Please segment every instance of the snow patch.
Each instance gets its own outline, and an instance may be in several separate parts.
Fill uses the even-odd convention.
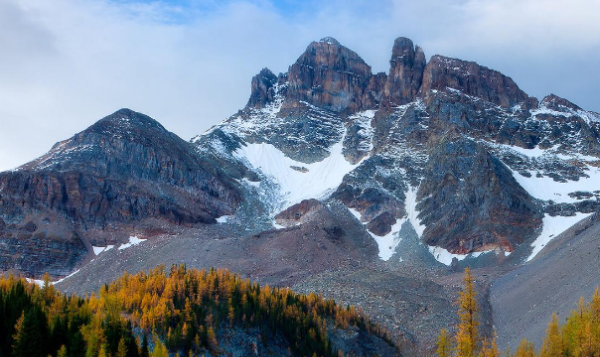
[[[272,224],[275,229],[277,229],[277,230],[286,228],[286,227],[277,223],[276,220],[272,220]]]
[[[259,187],[260,185],[260,181],[251,181],[247,178],[244,177],[240,182],[243,184],[245,184],[252,187]]]
[[[514,151],[525,156],[532,158],[537,158],[550,153],[548,152],[554,148],[543,149],[539,148],[540,147],[536,145],[534,148],[530,149],[523,148],[518,146],[514,146],[502,144],[496,144],[498,147]]]
[[[79,269],[75,271],[69,275],[52,283],[53,285],[56,284],[57,284],[67,279],[68,279],[76,274],[81,270]]]
[[[80,268],[69,275],[65,277],[54,282],[50,282],[50,285],[54,285],[64,281],[65,280],[73,276],[79,272],[80,270]],[[31,283],[34,283],[40,287],[43,287],[44,283],[44,280],[26,278],[27,281]]]
[[[44,282],[43,280],[27,278],[26,279],[29,283],[33,283],[37,285],[41,288],[44,286]],[[49,283],[52,284],[54,283]]]
[[[451,253],[447,250],[441,247],[435,246],[427,246],[430,252],[437,261],[445,265],[450,266],[452,262],[453,258],[457,258],[457,260],[461,261],[468,257],[476,258],[483,254],[488,253],[494,251],[494,249],[486,251],[477,252],[473,252],[468,254],[457,254]]]
[[[129,242],[121,245],[121,246],[117,249],[122,250],[129,248],[129,247],[137,245],[147,240],[145,239],[141,239],[135,236],[130,236],[129,238]]]
[[[397,219],[395,223],[393,224],[389,233],[383,236],[379,236],[371,232],[367,228],[367,231],[372,237],[378,245],[379,251],[379,258],[385,261],[389,260],[393,255],[398,245],[401,241],[401,237],[399,235],[402,226],[406,220],[405,218],[401,219]],[[361,213],[354,209],[348,207],[349,212],[362,224],[367,224],[361,221]]]
[[[395,223],[393,224],[389,233],[383,236],[379,236],[367,230],[367,231],[374,239],[378,245],[379,251],[379,258],[385,261],[389,260],[393,255],[397,246],[401,241],[399,234],[402,224],[407,220],[403,219],[397,219]]]
[[[96,256],[103,252],[105,252],[113,248],[115,246],[113,245],[108,245],[103,247],[101,246],[92,246],[93,250],[93,251]]]
[[[584,161],[590,161],[594,162],[600,160],[598,157],[596,157],[575,152],[570,152],[562,153],[558,151],[557,145],[546,149],[542,149],[537,146],[531,149],[522,148],[522,147],[504,144],[490,143],[486,143],[494,148],[503,150],[512,151],[532,159],[538,159],[543,157],[550,158],[555,157],[562,160],[571,160],[576,159]]]
[[[573,113],[570,109],[569,112],[567,112],[557,111],[546,107],[544,106],[540,106],[540,107],[531,111],[531,115],[535,117],[537,117],[537,115],[542,115],[561,116],[566,117],[572,115]]]
[[[422,237],[424,230],[426,226],[422,224],[420,219],[418,217],[419,212],[416,207],[417,203],[417,195],[418,187],[410,187],[405,194],[406,196],[405,205],[405,209],[407,213],[407,218],[420,238]]]
[[[545,214],[543,221],[543,227],[541,233],[531,245],[533,250],[529,257],[525,260],[527,261],[531,260],[554,238],[581,220],[591,215],[591,213],[576,213],[575,216],[563,217],[565,216],[552,216]]]
[[[228,215],[224,215],[219,217],[215,220],[219,223],[227,223],[227,222],[230,218],[232,216]]]
[[[541,177],[537,177],[536,171],[530,171],[532,177],[527,177],[523,176],[517,172],[511,170],[516,181],[533,197],[543,200],[551,200],[557,203],[573,203],[578,202],[577,198],[569,196],[569,193],[578,191],[587,192],[592,192],[600,189],[600,168],[587,165],[587,169],[586,174],[590,177],[580,177],[578,181],[557,182],[550,177],[545,176]]]

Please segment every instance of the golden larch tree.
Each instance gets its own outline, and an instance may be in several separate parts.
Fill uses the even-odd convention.
[[[479,326],[478,315],[479,309],[476,300],[476,293],[474,287],[474,279],[469,267],[466,267],[463,279],[463,291],[459,292],[459,298],[457,302],[459,309],[458,313],[459,319],[459,323],[456,336],[456,353],[457,357],[475,357],[479,350],[478,342],[479,338],[478,327]]]

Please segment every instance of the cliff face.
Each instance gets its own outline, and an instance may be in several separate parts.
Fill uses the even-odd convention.
[[[70,139],[56,144],[49,153],[15,171],[0,174],[0,216],[5,224],[0,234],[5,244],[0,246],[0,254],[3,258],[1,269],[18,269],[29,273],[31,269],[38,271],[44,268],[43,262],[31,268],[31,259],[24,258],[22,262],[14,256],[27,256],[27,251],[37,246],[37,255],[44,256],[51,274],[62,275],[85,256],[90,245],[103,246],[116,243],[132,234],[152,235],[156,231],[163,231],[161,222],[170,225],[191,225],[201,223],[214,223],[217,217],[233,213],[240,200],[236,186],[212,164],[197,156],[192,146],[166,130],[156,121],[144,115],[124,109],[107,117]],[[64,265],[62,269],[51,269],[55,265]],[[66,247],[62,253],[58,246]]]
[[[251,79],[251,94],[248,102],[247,107],[259,108],[264,107],[268,103],[274,101],[275,92],[274,87],[277,82],[277,76],[266,67]]]
[[[423,51],[419,46],[414,46],[412,41],[402,37],[395,40],[392,52],[392,57],[390,61],[390,67],[389,74],[384,89],[384,95],[388,105],[402,105],[413,101],[416,97],[421,86],[426,62],[425,55]]]
[[[288,85],[286,99],[291,106],[300,101],[305,101],[313,105],[337,112],[353,112],[364,109],[369,105],[368,101],[369,94],[367,90],[372,76],[371,69],[356,53],[339,44],[334,38],[325,38],[320,41],[311,43],[306,50],[288,70]],[[372,82],[372,86],[377,84]],[[379,91],[375,87],[375,92]]]
[[[448,133],[442,137],[431,151],[425,175],[420,187],[419,194],[421,200],[418,207],[423,224],[427,227],[424,232],[424,241],[431,246],[440,246],[455,253],[464,254],[477,250],[488,250],[500,247],[506,251],[512,251],[527,238],[535,236],[535,230],[542,225],[542,215],[535,201],[515,180],[510,170],[499,160],[488,152],[484,146],[455,133]]]
[[[425,67],[423,75],[423,81],[420,90],[420,95],[425,96],[432,90],[448,91],[448,88],[458,90],[468,95],[488,101],[504,107],[510,107],[525,102],[531,102],[531,106],[536,107],[536,101],[530,99],[528,95],[520,89],[512,79],[499,72],[477,64],[478,63],[466,61],[435,55],[431,59]]]

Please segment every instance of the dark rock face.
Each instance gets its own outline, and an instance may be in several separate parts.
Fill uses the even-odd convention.
[[[247,107],[261,108],[265,106],[269,102],[273,101],[275,94],[273,86],[277,83],[277,76],[267,68],[263,68],[257,75],[252,78],[251,85],[251,94],[248,102]]]
[[[396,222],[396,218],[389,212],[387,211],[382,213],[376,217],[367,224],[367,229],[371,232],[379,236],[384,236],[391,231],[391,226]]]
[[[390,71],[385,84],[384,95],[386,100],[391,104],[400,105],[408,103],[415,99],[421,85],[426,62],[425,54],[421,48],[413,45],[413,41],[402,37],[395,40],[394,46],[392,52],[392,57],[390,61]]]
[[[335,40],[331,38],[325,38],[320,41],[311,43],[306,50],[289,69],[288,74],[289,85],[287,91],[288,105],[294,105],[299,101],[305,101],[316,106],[337,112],[350,111],[357,111],[364,108],[363,97],[368,94],[366,90],[372,76],[370,67],[354,52],[341,45]]]
[[[85,246],[113,244],[133,233],[149,235],[164,223],[176,225],[190,225],[200,223],[214,223],[216,217],[233,213],[241,199],[236,187],[215,165],[198,157],[191,145],[166,130],[156,121],[144,115],[124,109],[107,117],[70,139],[56,144],[49,153],[15,171],[0,174],[0,216],[11,227],[0,233],[3,243],[0,247],[0,256],[7,258],[19,254],[26,256],[31,243],[42,247],[36,253],[42,257],[46,252],[53,264],[62,264],[69,269],[86,254]],[[1,270],[18,269],[30,274],[40,273],[41,266],[34,267],[5,259]],[[76,245],[78,249],[66,251],[67,256],[55,255],[55,245]],[[40,229],[36,239],[31,239],[31,225],[27,220],[32,218]],[[58,271],[47,265],[52,275],[62,275],[65,269]],[[20,232],[24,229],[28,232],[26,238]],[[46,239],[60,243],[44,243]],[[106,234],[115,230],[115,235]]]
[[[424,240],[430,245],[441,246],[453,252],[463,254],[470,252],[489,250],[499,246],[508,251],[512,251],[517,245],[534,236],[536,228],[540,226],[542,215],[533,198],[516,182],[511,173],[502,163],[487,152],[484,147],[472,141],[451,134],[441,139],[432,150],[424,179],[417,194],[423,199],[418,206],[423,223],[427,226],[424,233]]]
[[[384,73],[378,73],[370,77],[369,83],[363,96],[362,103],[362,109],[376,108],[383,101],[384,97],[384,90],[385,86],[388,76]]]
[[[278,224],[282,226],[287,227],[293,226],[301,223],[308,219],[310,215],[324,208],[323,207],[322,203],[315,199],[308,199],[310,200],[305,200],[286,209],[275,216],[275,220]]]
[[[431,90],[447,91],[448,88],[459,90],[468,95],[480,98],[493,103],[506,107],[511,107],[522,102],[530,101],[529,96],[519,88],[513,80],[499,72],[480,65],[476,63],[435,55],[431,59],[425,68],[420,94],[424,96]]]

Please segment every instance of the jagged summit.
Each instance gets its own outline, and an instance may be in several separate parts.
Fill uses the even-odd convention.
[[[274,100],[275,93],[273,89],[274,86],[277,82],[277,77],[272,71],[267,68],[263,68],[259,73],[252,78],[251,85],[251,95],[248,102],[246,106],[249,107],[261,108],[268,103]]]
[[[309,45],[306,50],[288,70],[288,88],[286,94],[287,102],[293,105],[297,102],[304,101],[336,112],[361,110],[364,106],[364,98],[369,81],[372,76],[371,69],[359,55],[344,46],[339,45],[335,42],[314,42]]]
[[[211,148],[205,147],[201,138],[194,141],[205,152],[215,152],[214,147],[232,151],[233,157],[245,157],[255,170],[256,176],[248,177],[253,183],[262,174],[281,190],[280,197],[273,198],[273,215],[305,199],[318,199],[324,193],[314,187],[325,187],[361,220],[380,245],[380,258],[389,259],[397,244],[392,238],[403,220],[410,220],[422,241],[428,243],[435,258],[449,264],[453,254],[461,256],[497,249],[511,252],[537,235],[547,212],[558,214],[588,213],[598,206],[592,183],[600,172],[583,161],[575,168],[570,160],[592,160],[600,151],[600,141],[597,134],[598,117],[555,95],[547,96],[539,107],[537,99],[529,96],[510,77],[475,62],[435,55],[427,63],[424,51],[407,38],[399,36],[392,45],[389,72],[373,74],[370,67],[358,54],[332,40],[312,42],[286,73],[278,76],[265,69],[252,79],[251,110],[235,115],[208,135]],[[583,193],[564,191],[564,182],[576,183]],[[301,210],[301,205],[290,211]]]
[[[538,104],[537,99],[529,96],[508,76],[471,61],[467,61],[436,55],[427,63],[424,50],[407,38],[401,36],[394,41],[388,73],[373,74],[369,65],[355,52],[342,45],[332,37],[326,37],[318,41],[310,43],[305,51],[289,69],[287,73],[278,77],[265,68],[252,79],[251,94],[247,107],[261,108],[275,99],[274,85],[278,84],[282,86],[287,85],[286,90],[281,92],[284,107],[296,107],[305,102],[333,111],[348,114],[370,109],[389,108],[409,103],[418,98],[428,98],[432,92],[441,91],[458,90],[469,96],[476,97],[503,107],[511,107],[518,105],[528,108],[536,108]]]
[[[389,72],[384,89],[384,93],[385,99],[389,105],[401,105],[413,101],[416,97],[422,82],[424,68],[426,64],[426,60],[424,52],[419,46],[415,46],[411,40],[403,37],[398,37],[395,41],[393,46]]]

